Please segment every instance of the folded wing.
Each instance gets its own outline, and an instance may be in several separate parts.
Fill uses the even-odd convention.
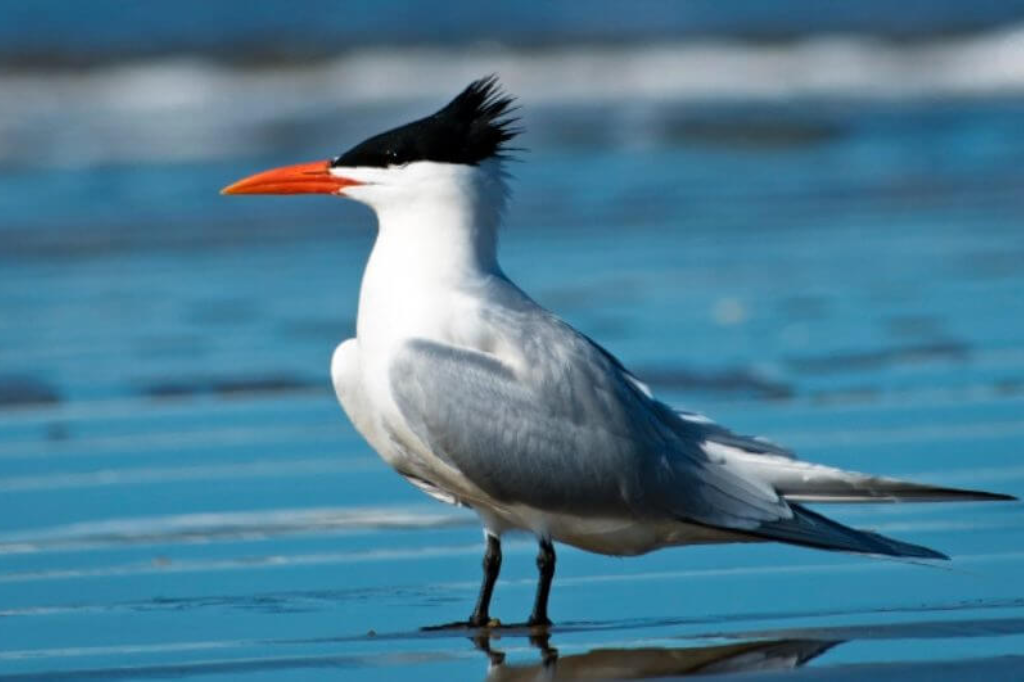
[[[392,360],[389,379],[392,395],[409,429],[433,454],[458,471],[495,502],[527,505],[537,510],[585,515],[679,520],[744,533],[754,537],[826,549],[929,558],[945,558],[932,550],[843,526],[797,504],[804,502],[1013,499],[986,493],[929,486],[851,472],[799,461],[787,450],[764,440],[738,435],[695,413],[676,412],[658,401],[613,356],[554,317],[531,306],[511,308],[487,318],[499,346],[517,349],[513,358],[418,338],[405,343]]]
[[[741,477],[709,460],[695,441],[685,439],[663,423],[665,407],[645,397],[596,353],[587,358],[586,346],[567,345],[564,340],[534,354],[532,367],[514,369],[493,355],[423,340],[408,341],[393,361],[390,372],[392,394],[410,429],[434,453],[498,502],[524,504],[540,510],[599,516],[637,516],[647,518],[678,518],[721,527],[751,529],[792,515],[788,505],[768,486]]]

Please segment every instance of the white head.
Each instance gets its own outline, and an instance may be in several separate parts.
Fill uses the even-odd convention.
[[[350,198],[367,204],[377,212],[383,230],[390,223],[404,223],[407,216],[459,213],[478,221],[497,223],[506,200],[507,191],[501,162],[507,152],[507,144],[518,132],[511,117],[513,100],[502,92],[496,78],[491,76],[473,82],[447,105],[432,115],[372,137],[333,159],[273,169],[246,178],[224,189],[223,194],[330,194]]]

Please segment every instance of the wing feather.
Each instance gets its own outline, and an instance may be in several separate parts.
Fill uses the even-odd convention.
[[[538,510],[586,516],[686,521],[740,532],[753,536],[828,549],[937,558],[942,556],[927,549],[841,526],[784,498],[812,501],[866,486],[863,481],[837,480],[836,471],[798,461],[788,450],[763,440],[738,435],[694,413],[678,413],[659,401],[609,353],[530,300],[506,280],[497,277],[486,285],[491,306],[477,311],[474,327],[486,351],[424,339],[409,339],[392,357],[388,376],[391,393],[407,429],[432,454],[498,503],[518,503]]]
[[[582,337],[565,334],[553,340],[550,330],[536,330],[525,346],[528,361],[516,367],[490,354],[419,339],[407,342],[395,356],[390,371],[392,394],[410,429],[438,456],[497,501],[522,503],[538,509],[582,514],[684,519],[722,527],[745,529],[792,516],[787,504],[769,486],[740,477],[707,457],[694,433],[668,407],[649,398]]]

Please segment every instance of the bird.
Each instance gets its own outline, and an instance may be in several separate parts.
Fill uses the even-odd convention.
[[[378,231],[361,281],[355,337],[342,342],[332,354],[330,373],[337,397],[355,428],[388,465],[431,498],[474,510],[484,530],[483,579],[470,618],[451,625],[472,628],[499,627],[489,607],[502,562],[501,539],[507,532],[524,531],[537,537],[538,582],[527,626],[550,627],[548,602],[556,564],[555,542],[603,555],[633,556],[668,547],[701,544],[772,541],[825,550],[918,559],[948,559],[935,550],[844,525],[808,508],[809,503],[1015,500],[1009,495],[935,486],[844,470],[799,459],[790,450],[761,438],[741,435],[696,412],[676,409],[663,402],[612,353],[539,304],[507,276],[498,261],[498,234],[510,197],[508,163],[521,150],[511,145],[521,132],[519,107],[494,74],[475,80],[436,113],[373,136],[334,158],[271,169],[245,178],[221,190],[226,195],[333,195],[361,202],[376,212]]]

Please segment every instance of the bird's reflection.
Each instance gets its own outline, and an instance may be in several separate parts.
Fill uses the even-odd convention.
[[[489,635],[483,633],[474,639],[475,646],[488,656],[489,664],[486,682],[596,680],[606,679],[627,680],[686,675],[787,670],[799,667],[840,643],[836,641],[785,639],[781,640],[760,640],[704,647],[594,649],[585,653],[561,656],[551,643],[549,634],[541,633],[530,636],[530,644],[540,652],[540,661],[530,664],[508,664],[504,653],[495,647]]]

